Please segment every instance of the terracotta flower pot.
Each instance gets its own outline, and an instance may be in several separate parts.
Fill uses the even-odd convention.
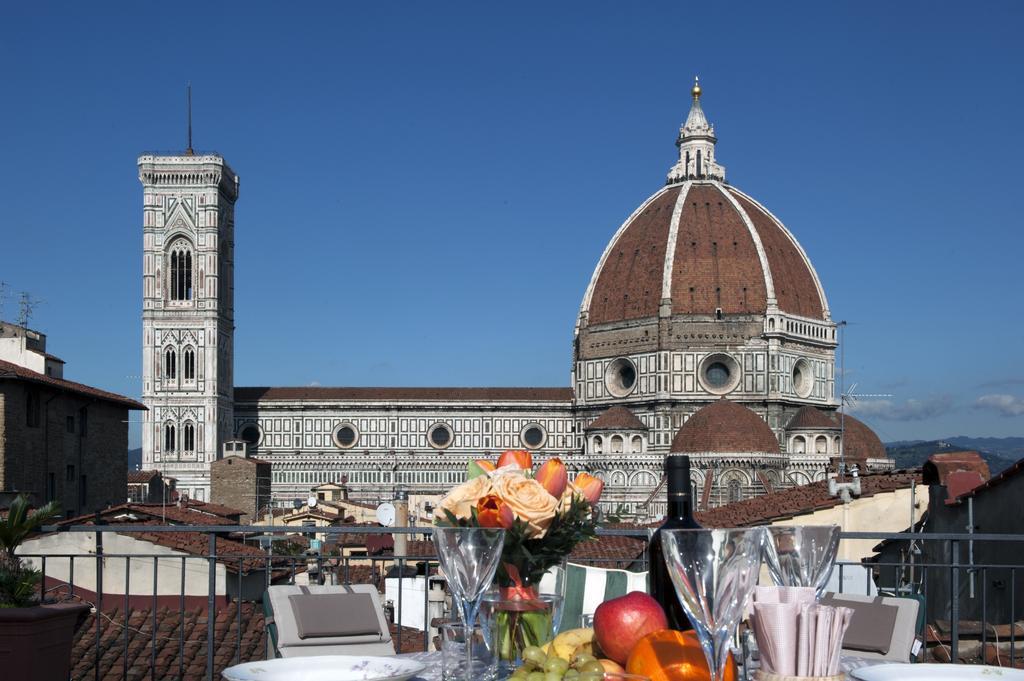
[[[76,629],[89,613],[89,606],[77,603],[69,603],[20,608],[0,608],[0,666],[4,677],[26,681],[66,681],[69,677],[71,648]]]

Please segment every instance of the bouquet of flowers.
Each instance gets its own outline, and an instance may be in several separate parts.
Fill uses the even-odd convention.
[[[468,467],[468,480],[451,491],[440,503],[435,512],[435,524],[480,527],[500,527],[506,530],[501,562],[495,578],[499,588],[499,604],[492,616],[494,641],[500,660],[519,660],[524,647],[544,644],[551,636],[551,604],[539,598],[539,582],[549,569],[562,563],[578,543],[595,537],[594,511],[603,489],[603,481],[587,473],[580,473],[570,482],[565,465],[558,457],[549,459],[534,471],[531,453],[520,450],[504,451],[496,463],[485,460],[472,461]]]

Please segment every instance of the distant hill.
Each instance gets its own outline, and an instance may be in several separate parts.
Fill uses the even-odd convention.
[[[128,449],[127,458],[128,471],[141,469],[142,459],[142,448]]]
[[[1009,467],[1024,456],[1024,437],[990,438],[975,438],[964,436],[956,436],[940,440],[928,441],[917,440],[892,442],[885,444],[889,456],[895,460],[897,468],[913,468],[921,466],[930,455],[947,451],[974,450],[979,452],[988,464],[992,475],[996,474]]]

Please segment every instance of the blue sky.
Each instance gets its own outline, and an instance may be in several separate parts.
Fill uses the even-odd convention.
[[[130,395],[140,393],[141,191],[134,162],[142,150],[179,150],[185,146],[184,84],[193,82],[195,148],[222,152],[242,178],[237,214],[236,384],[244,385],[568,385],[573,324],[580,300],[602,249],[624,218],[665,180],[694,73],[702,76],[705,109],[719,136],[718,153],[732,183],[764,202],[798,236],[823,280],[835,318],[848,320],[846,366],[859,391],[893,396],[863,403],[861,413],[885,439],[1024,434],[1024,310],[1019,266],[1024,243],[1019,195],[1024,147],[1021,31],[1024,7],[1020,2],[950,3],[561,3],[128,3],[7,4],[0,22],[0,136],[6,156],[0,167],[0,279],[9,285],[2,315],[14,319],[22,289],[43,300],[31,324],[49,335],[50,350],[67,360],[67,377]]]

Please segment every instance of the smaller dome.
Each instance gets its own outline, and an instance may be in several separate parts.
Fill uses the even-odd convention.
[[[628,408],[621,406],[613,406],[605,411],[586,427],[585,431],[613,430],[628,431],[645,431],[649,428],[635,415]]]
[[[888,455],[884,445],[872,429],[858,419],[846,414],[843,421],[844,437],[843,449],[845,458],[858,460],[873,459],[886,459]],[[833,422],[837,428],[840,424],[840,416],[837,412],[833,417]]]
[[[778,439],[766,422],[754,412],[743,406],[723,398],[699,410],[686,421],[676,434],[669,452],[690,454],[707,453],[763,453],[780,454]]]
[[[838,426],[826,413],[812,406],[808,405],[800,408],[794,415],[786,426],[787,430],[807,429],[820,430],[837,430]]]

